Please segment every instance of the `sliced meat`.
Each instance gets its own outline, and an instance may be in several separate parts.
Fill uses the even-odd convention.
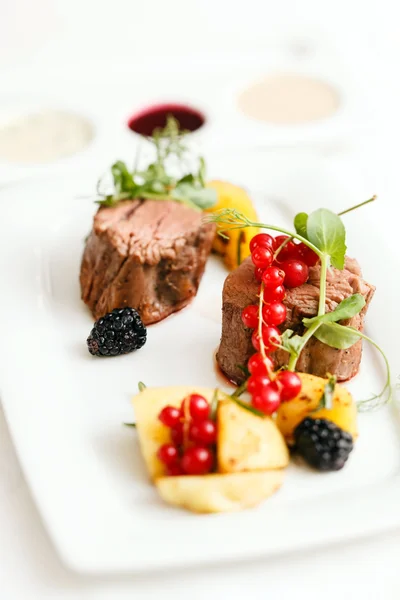
[[[215,224],[202,222],[203,214],[177,202],[145,200],[123,201],[114,207],[100,208],[95,217],[92,231],[87,241],[82,260],[80,278],[82,298],[97,319],[113,309],[129,306],[138,310],[145,325],[157,322],[188,304],[197,291],[215,235]]]
[[[255,351],[251,342],[252,331],[244,326],[241,319],[241,312],[246,305],[257,303],[259,286],[254,276],[254,268],[250,257],[228,275],[223,289],[222,326],[221,342],[217,354],[217,363],[230,380],[238,384],[242,383],[245,378],[241,366],[245,366],[249,358]],[[347,350],[339,350],[328,346],[313,338],[306,345],[297,362],[297,370],[319,376],[325,377],[327,373],[336,374],[339,381],[347,380],[357,373],[361,359],[362,347],[361,340]],[[376,288],[363,280],[357,260],[346,257],[345,268],[341,271],[330,267],[327,276],[326,311],[330,312],[345,298],[355,293],[360,293],[365,297],[366,305],[358,315],[341,323],[362,330],[365,315]],[[296,288],[288,289],[284,300],[287,310],[287,318],[280,330],[291,329],[300,334],[304,333],[303,318],[316,316],[318,310],[320,266],[310,268],[309,279],[307,283]],[[276,368],[286,365],[288,360],[288,352],[279,349],[272,355]]]

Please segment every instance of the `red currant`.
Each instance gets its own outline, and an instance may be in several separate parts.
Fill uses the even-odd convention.
[[[264,288],[263,295],[263,299],[265,303],[279,302],[283,300],[285,296],[285,288],[281,285],[274,289],[272,288]]]
[[[246,327],[253,329],[257,328],[258,322],[258,318],[259,310],[258,306],[254,305],[249,305],[243,309],[241,315],[242,321]]]
[[[184,475],[184,472],[182,468],[179,464],[174,464],[167,467],[167,475],[170,476],[179,476]]]
[[[253,262],[256,267],[264,269],[268,267],[272,264],[273,259],[273,255],[272,250],[264,246],[257,246],[253,251],[251,255]]]
[[[161,422],[167,427],[172,428],[178,425],[182,416],[181,412],[178,408],[168,405],[163,408],[160,413],[158,417]]]
[[[262,280],[266,288],[271,288],[273,289],[283,284],[285,275],[284,271],[274,266],[272,266],[267,268],[264,272],[262,276]]]
[[[251,239],[250,244],[250,250],[252,253],[254,249],[259,246],[269,247],[271,250],[273,247],[273,237],[270,235],[265,233],[261,233],[256,235]]]
[[[266,414],[271,415],[277,410],[280,404],[281,400],[279,391],[277,385],[274,383],[270,383],[261,390],[260,394],[254,395],[252,398],[252,403],[253,407],[262,412]]]
[[[256,280],[261,282],[262,281],[262,277],[264,272],[264,269],[256,267],[254,271],[254,273]]]
[[[276,258],[280,262],[293,258],[296,254],[297,250],[296,245],[293,240],[289,240],[286,244],[280,251]],[[276,252],[279,248],[286,240],[291,239],[286,235],[280,235],[275,238],[274,243],[274,251]]]
[[[201,446],[193,446],[185,451],[181,461],[181,465],[184,472],[189,475],[203,475],[211,471],[213,464],[213,457],[212,453],[208,448]]]
[[[286,401],[290,400],[296,397],[300,392],[302,385],[301,380],[298,374],[294,372],[290,371],[281,371],[277,376],[277,380],[281,385],[281,400]]]
[[[254,330],[252,336],[251,340],[252,340],[253,347],[258,351],[260,350],[260,338],[257,330]]]
[[[183,415],[185,415],[185,411],[187,407],[191,418],[195,421],[200,421],[208,418],[209,416],[210,409],[209,405],[207,401],[203,396],[196,394],[191,394],[188,398],[183,400],[181,408]],[[186,407],[186,403],[188,403]]]
[[[172,444],[163,444],[158,450],[157,455],[160,461],[166,465],[169,466],[177,463],[179,456],[178,450],[176,446]]]
[[[260,394],[263,388],[270,383],[270,378],[266,375],[251,375],[247,382],[247,390],[251,395],[255,395]]]
[[[285,305],[280,302],[272,302],[272,303],[263,304],[262,313],[263,322],[269,325],[279,325],[283,323],[286,319],[286,309]]]
[[[177,446],[180,446],[183,442],[184,435],[183,434],[183,423],[181,422],[171,429],[171,439],[173,443]]]
[[[258,353],[249,358],[248,364],[248,368],[249,372],[253,375],[265,375],[273,369],[273,364],[272,360],[268,357],[264,359],[262,355]]]
[[[313,250],[303,243],[300,243],[298,247],[298,258],[304,262],[307,266],[312,267],[310,266],[315,266],[319,260],[318,256]]]
[[[309,273],[307,265],[303,262],[298,260],[288,260],[282,264],[282,268],[285,272],[285,285],[290,288],[297,287],[305,283],[308,279]]]
[[[276,350],[276,346],[280,344],[280,333],[278,329],[274,326],[263,326],[262,331],[262,336],[266,352],[271,352]]]
[[[289,239],[289,236],[287,235],[283,235],[283,234],[275,237],[274,239],[273,248],[275,252],[283,243],[284,242]]]
[[[208,419],[207,420],[191,423],[189,431],[189,436],[190,440],[196,443],[209,445],[215,443],[217,438],[217,430],[215,422]]]

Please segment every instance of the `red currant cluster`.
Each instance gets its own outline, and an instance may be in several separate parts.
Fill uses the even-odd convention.
[[[216,423],[210,419],[210,406],[208,402],[202,395],[192,394],[183,400],[180,408],[169,405],[163,408],[158,417],[163,424],[171,430],[171,443],[165,444],[160,447],[157,454],[160,461],[166,466],[167,474],[172,476],[183,475],[203,475],[210,472],[214,465],[214,448],[217,437],[217,430]]]
[[[268,234],[262,233],[253,237],[250,243],[250,248],[252,255],[252,259],[255,266],[255,276],[258,281],[262,281],[262,276],[266,268],[272,265],[276,265],[285,272],[285,286],[288,288],[297,287],[307,281],[308,277],[308,267],[316,265],[319,259],[318,255],[306,245],[303,243],[297,243],[287,235],[281,235],[274,238]]]
[[[260,304],[247,306],[242,312],[242,320],[245,326],[254,329],[252,336],[252,344],[258,352],[249,359],[248,368],[250,375],[246,388],[252,397],[252,405],[257,409],[267,414],[274,414],[282,401],[287,401],[297,396],[301,388],[301,380],[296,373],[289,371],[281,371],[276,374],[273,373],[273,362],[267,354],[273,352],[280,343],[280,332],[277,327],[286,321],[286,308],[282,301],[285,295],[285,287],[292,288],[304,284],[308,278],[308,267],[317,264],[318,256],[303,243],[297,244],[287,236],[281,235],[274,238],[268,234],[262,232],[251,239],[250,246],[252,260],[255,266],[255,277],[260,283]]]

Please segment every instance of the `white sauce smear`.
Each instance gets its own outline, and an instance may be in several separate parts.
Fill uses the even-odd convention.
[[[238,99],[239,107],[247,116],[261,121],[279,124],[293,124],[306,122],[328,117],[337,111],[340,104],[340,99],[336,90],[326,82],[316,79],[299,75],[282,74],[269,77],[249,87],[241,93]]]
[[[92,124],[84,118],[73,113],[51,110],[46,110],[17,118],[0,126],[0,160],[27,164],[42,163],[50,162],[60,158],[70,156],[83,149],[94,138],[94,129]]]

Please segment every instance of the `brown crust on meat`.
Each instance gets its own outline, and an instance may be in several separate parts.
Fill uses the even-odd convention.
[[[188,304],[197,291],[211,247],[215,233],[215,224],[202,222],[203,214],[179,203],[167,201],[134,200],[122,202],[114,207],[100,209],[95,216],[92,231],[87,241],[82,260],[80,278],[82,299],[88,305],[96,319],[118,307],[130,306],[138,310],[145,324],[157,322]]]
[[[251,342],[252,331],[245,327],[241,320],[241,312],[246,305],[257,303],[259,286],[254,276],[254,267],[249,257],[234,271],[228,275],[223,290],[223,314],[221,342],[216,356],[219,366],[229,379],[239,384],[243,382],[245,378],[240,365],[246,365],[249,358],[255,351]],[[313,338],[306,345],[297,362],[297,370],[323,377],[328,373],[336,374],[339,381],[350,379],[358,372],[362,353],[362,340],[358,342],[349,349],[343,350],[332,348]],[[367,283],[362,277],[360,268],[356,260],[347,257],[343,272],[333,268],[328,270],[327,281],[327,289],[326,312],[332,311],[340,301],[354,293],[361,293],[367,302],[361,312],[350,320],[341,322],[359,330],[363,329],[365,315],[375,290],[374,286]],[[302,334],[304,330],[302,323],[303,317],[314,317],[318,311],[320,266],[311,267],[308,282],[300,287],[287,290],[284,302],[287,309],[287,318],[281,330],[292,329],[297,333]],[[272,355],[277,368],[287,364],[288,353],[279,349]]]

